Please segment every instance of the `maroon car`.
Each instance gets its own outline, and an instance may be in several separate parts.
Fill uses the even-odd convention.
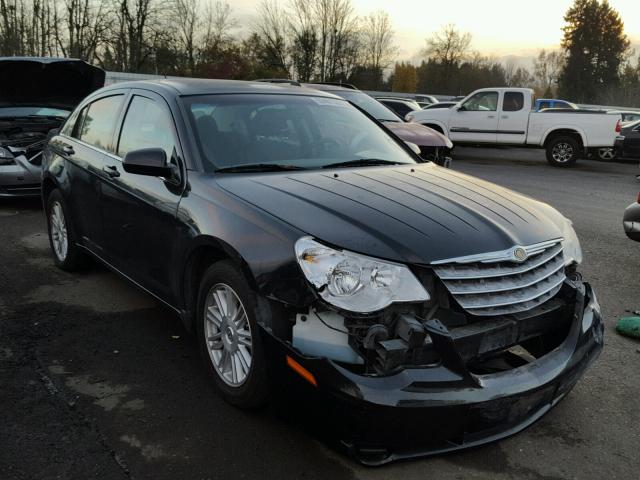
[[[333,84],[315,83],[309,83],[302,86],[332,93],[347,100],[381,122],[396,135],[403,140],[417,145],[420,149],[420,157],[432,161],[442,166],[449,167],[451,162],[450,156],[453,145],[449,138],[437,131],[423,125],[407,122],[401,118],[394,112],[377,100],[352,86],[341,86]]]

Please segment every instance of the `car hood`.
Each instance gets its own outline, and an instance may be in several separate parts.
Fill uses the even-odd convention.
[[[385,126],[401,139],[405,141],[411,142],[419,146],[427,146],[453,148],[453,144],[447,137],[433,129],[419,124],[413,123],[389,122],[383,122]]]
[[[431,164],[373,167],[306,172],[249,174],[222,174],[211,177],[221,188],[323,242],[359,253],[400,262],[422,264],[462,256],[504,250],[515,245],[525,246],[561,237],[564,217],[550,206],[484,181]]]
[[[50,58],[9,57],[0,57],[0,107],[37,106],[72,110],[85,96],[104,85],[105,71],[78,59]]]

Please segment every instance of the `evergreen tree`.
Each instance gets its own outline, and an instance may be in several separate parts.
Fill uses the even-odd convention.
[[[559,80],[560,96],[581,103],[595,103],[606,96],[608,92],[618,87],[620,82],[620,71],[626,57],[630,43],[624,32],[624,25],[618,13],[609,4],[607,0],[575,0],[574,4],[567,12],[565,16],[566,25],[563,29],[564,33],[562,44],[565,53],[566,63]]]

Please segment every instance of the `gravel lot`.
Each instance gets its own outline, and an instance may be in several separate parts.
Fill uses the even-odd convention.
[[[503,185],[550,203],[573,220],[585,253],[584,277],[593,284],[606,317],[605,351],[565,401],[531,428],[509,439],[474,450],[374,469],[364,468],[321,444],[313,436],[267,410],[244,414],[222,402],[207,381],[194,344],[174,315],[100,266],[77,276],[55,269],[49,255],[44,219],[38,201],[0,201],[0,479],[111,478],[195,479],[246,478],[416,479],[420,478],[449,479],[489,478],[496,479],[638,479],[640,432],[640,343],[618,336],[613,329],[616,319],[630,310],[640,309],[640,244],[627,240],[621,226],[622,211],[640,191],[637,164],[582,161],[573,169],[561,170],[547,166],[541,151],[457,149],[453,168]]]

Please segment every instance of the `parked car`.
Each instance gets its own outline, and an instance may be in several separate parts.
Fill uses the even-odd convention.
[[[490,146],[502,145],[538,148],[546,149],[547,160],[552,166],[567,167],[572,165],[589,150],[606,147],[612,148],[616,137],[621,128],[620,115],[599,111],[576,110],[571,112],[564,110],[549,110],[538,112],[532,111],[534,90],[522,88],[487,88],[475,91],[463,100],[456,106],[449,109],[430,109],[411,112],[406,116],[408,120],[434,128],[449,136],[454,144],[466,144]]]
[[[376,101],[377,100],[395,112],[399,116],[403,119],[406,119],[406,115],[411,112],[421,110],[421,108],[416,101],[407,99],[396,98],[376,97]]]
[[[569,102],[565,100],[551,99],[536,99],[534,106],[534,111],[539,111],[547,109],[563,109],[578,110],[579,108],[576,104]]]
[[[326,429],[360,461],[374,465],[405,457],[470,447],[511,435],[534,422],[566,396],[603,347],[602,316],[592,288],[580,277],[581,247],[570,221],[546,204],[420,159],[384,126],[341,98],[320,91],[283,84],[184,79],[122,83],[94,92],[77,107],[45,150],[42,193],[54,263],[66,271],[79,268],[86,254],[102,262],[170,307],[195,334],[207,372],[224,400],[245,408],[293,394],[308,420]]]
[[[80,60],[59,58],[17,57],[1,57],[0,62],[0,197],[40,196],[41,155],[49,133],[58,128],[83,97],[104,85],[105,72]]]
[[[431,95],[420,94],[416,94],[412,96],[414,97],[413,98],[416,102],[421,103],[432,104],[439,103],[438,99]]]
[[[618,157],[629,158],[640,158],[640,120],[630,123],[622,127],[620,134],[616,139],[615,144],[615,152]]]
[[[623,228],[628,238],[635,241],[640,241],[640,192],[637,197],[637,201],[631,204],[625,209],[623,217]]]
[[[355,88],[346,88],[332,84],[320,83],[308,83],[304,86],[333,94],[345,99],[363,110],[377,120],[383,123],[386,127],[403,140],[417,145],[420,150],[420,156],[426,160],[433,161],[439,165],[449,167],[451,163],[451,153],[452,143],[446,136],[430,128],[407,122],[392,110],[372,97]]]
[[[426,106],[423,107],[423,110],[428,109],[437,109],[450,108],[456,105],[457,105],[458,102],[437,102],[439,103],[430,104]]]
[[[621,120],[623,126],[640,120],[640,111],[626,111],[614,110],[609,113],[620,114],[621,116]]]

